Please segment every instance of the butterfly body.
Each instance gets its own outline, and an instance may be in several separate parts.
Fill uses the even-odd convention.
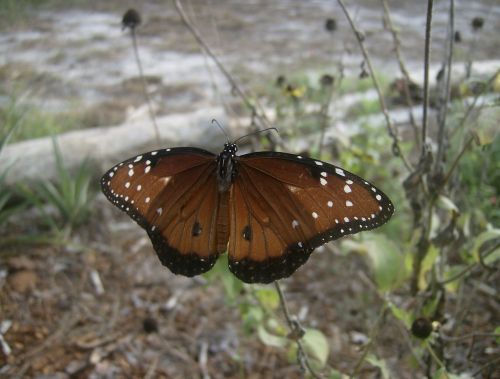
[[[104,193],[110,201],[126,213],[147,231],[160,261],[174,273],[191,277],[207,271],[214,265],[219,255],[227,250],[230,270],[240,279],[249,283],[268,283],[290,275],[307,260],[315,248],[337,238],[380,226],[390,218],[394,210],[389,198],[373,185],[351,173],[330,164],[298,155],[276,152],[260,152],[236,156],[237,146],[228,142],[219,156],[198,148],[174,148],[157,150],[131,158],[110,169],[102,178],[101,185]]]
[[[237,146],[234,144],[226,143],[223,150],[217,158],[217,175],[218,187],[220,192],[224,192],[229,190],[231,185],[235,179],[237,174],[237,163],[236,158]]]

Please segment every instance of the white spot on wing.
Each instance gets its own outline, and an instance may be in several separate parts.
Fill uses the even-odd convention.
[[[346,206],[348,207],[352,207],[353,205],[353,203],[349,200],[346,201]]]
[[[315,161],[315,164],[319,166],[322,166],[323,164],[323,163],[319,161]]]
[[[337,174],[341,176],[345,176],[345,174],[343,170],[339,168],[336,168],[335,170]]]
[[[135,160],[134,161],[134,162],[138,162],[142,159],[142,155],[138,155],[140,156],[137,156]]]
[[[137,187],[137,191],[140,191],[142,189],[142,185],[139,184]]]
[[[380,194],[377,194],[376,197],[377,200],[380,201],[382,199]]]
[[[151,152],[151,155],[154,156],[158,154],[158,151],[155,151]]]
[[[333,202],[332,201],[328,201],[327,203],[328,207],[331,207],[329,208],[333,207]]]
[[[294,229],[298,227],[299,226],[299,222],[297,220],[293,220],[292,223],[292,228],[294,228]]]
[[[130,169],[128,173],[128,174],[130,177],[134,175],[134,170],[132,169]]]
[[[327,177],[327,173],[325,172],[321,172],[321,174],[319,174],[325,178]]]
[[[346,184],[344,187],[344,191],[345,193],[349,193],[352,192],[352,191],[349,185]]]
[[[150,197],[146,197],[145,202],[145,203],[149,203],[150,201]]]
[[[350,185],[354,183],[353,182],[352,180],[346,180],[346,183]]]
[[[145,173],[147,173],[151,170],[151,166],[147,165],[149,166],[146,166],[145,171]]]
[[[322,185],[326,185],[328,183],[326,179],[322,178],[320,178],[320,182]]]
[[[161,208],[157,208],[156,213],[157,211],[158,215],[161,215],[162,213],[162,208],[160,207]]]
[[[130,186],[130,182],[126,182],[125,185],[126,188],[129,188]]]
[[[344,220],[346,223],[350,221],[348,217],[344,217]]]
[[[316,219],[319,217],[317,213],[316,212],[312,212],[312,217]]]
[[[110,172],[109,175],[109,177],[113,177],[114,176],[114,172]]]

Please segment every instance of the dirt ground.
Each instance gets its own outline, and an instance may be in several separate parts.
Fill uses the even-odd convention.
[[[202,277],[191,279],[173,275],[160,264],[145,233],[118,211],[113,209],[100,196],[96,214],[89,225],[77,231],[67,246],[14,246],[3,250],[0,256],[0,304],[2,325],[11,325],[2,335],[11,350],[10,355],[0,354],[0,377],[70,378],[302,378],[303,374],[293,356],[288,358],[285,350],[267,346],[260,341],[255,330],[246,334],[237,304],[228,303],[221,281],[208,282]],[[333,243],[330,251],[316,252],[302,269],[282,283],[292,313],[298,315],[303,326],[317,328],[326,335],[330,349],[328,365],[343,373],[350,373],[357,363],[382,307],[382,301],[371,283],[370,268],[358,254],[341,255],[337,243]],[[420,378],[424,372],[411,353],[419,344],[395,318],[386,313],[371,351],[385,361],[394,378]],[[447,312],[459,318],[449,322],[461,324],[459,335],[486,332],[498,321],[499,303],[473,285],[476,279],[473,274],[456,297],[447,300]],[[492,338],[479,338],[449,342],[450,366],[456,370],[473,371],[490,359],[496,350]],[[390,296],[394,303],[407,308],[420,299],[408,297],[407,292]],[[365,363],[359,373],[361,378],[376,378],[381,376],[379,368]],[[500,277],[498,272],[491,275],[488,281],[493,286],[498,285]],[[445,325],[446,333],[450,333],[454,325]],[[248,288],[241,293],[242,300]]]

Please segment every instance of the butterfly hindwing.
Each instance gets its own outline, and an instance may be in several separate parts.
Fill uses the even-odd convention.
[[[238,162],[238,175],[231,191],[231,236],[229,244],[229,259],[231,271],[245,282],[270,282],[290,275],[307,260],[314,248],[345,235],[374,228],[386,222],[393,214],[393,206],[387,196],[374,186],[353,174],[325,162],[291,154],[270,152],[261,152],[240,156]]]
[[[124,211],[146,230],[162,263],[175,273],[187,276],[194,276],[209,270],[213,265],[221,251],[216,232],[218,217],[220,221],[220,203],[223,199],[217,190],[216,175],[216,155],[201,149],[191,148],[174,148],[154,151],[131,158],[110,169],[102,178],[101,183],[103,191],[110,201]]]

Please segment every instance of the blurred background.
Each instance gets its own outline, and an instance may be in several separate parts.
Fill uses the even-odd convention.
[[[0,377],[275,378],[325,377],[408,378],[498,377],[500,358],[500,280],[498,260],[500,256],[500,147],[497,129],[500,121],[500,6],[496,0],[434,2],[429,66],[424,63],[427,2],[383,0],[318,1],[116,1],[0,0]],[[210,121],[217,118],[233,139],[268,126],[278,127],[279,135],[258,135],[242,141],[239,151],[277,150],[314,157],[334,163],[376,184],[392,199],[397,212],[383,228],[341,239],[316,250],[306,265],[281,283],[291,312],[306,331],[302,341],[310,367],[297,358],[297,345],[289,333],[274,286],[244,285],[230,273],[224,256],[208,274],[191,279],[174,275],[159,263],[146,233],[105,199],[98,188],[101,173],[124,159],[160,147],[195,146],[219,153],[226,138]],[[424,123],[424,72],[429,75],[426,119]],[[137,12],[122,19],[130,7]]]

